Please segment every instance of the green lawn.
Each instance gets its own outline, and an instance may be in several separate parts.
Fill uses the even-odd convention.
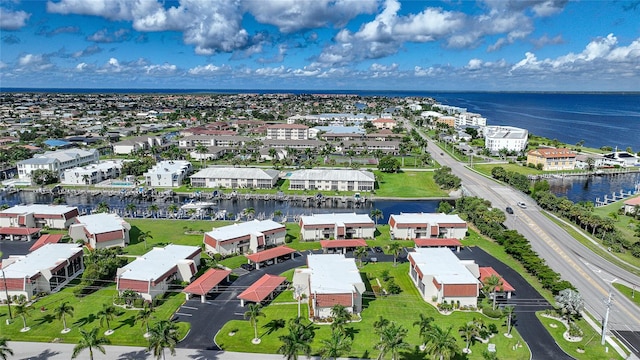
[[[623,207],[623,202],[631,198],[626,198],[628,199],[621,200],[608,205],[594,208],[594,214],[604,218],[606,217],[613,218],[616,228],[625,238],[634,240],[639,241],[637,237],[634,236],[634,231],[639,221],[632,218],[632,216],[622,215],[617,215],[618,210]],[[640,262],[638,262],[637,266],[640,266]]]
[[[612,285],[624,295],[633,302],[637,305],[640,306],[640,289],[633,289],[619,283],[614,282]]]
[[[440,189],[433,179],[433,172],[413,172],[409,171],[397,173],[383,173],[379,171],[375,171],[379,187],[376,191],[376,196],[383,197],[412,198],[435,197],[448,197],[448,192]]]
[[[362,311],[362,321],[351,323],[349,327],[354,336],[352,351],[347,355],[351,357],[371,358],[378,355],[375,345],[379,339],[373,330],[373,322],[382,316],[403,326],[409,330],[406,340],[411,346],[411,350],[406,351],[406,358],[422,358],[424,357],[410,355],[421,342],[418,335],[418,330],[412,325],[419,313],[434,317],[439,326],[444,327],[453,326],[455,336],[461,349],[465,346],[456,329],[474,317],[483,317],[487,325],[493,322],[498,326],[499,333],[489,341],[495,343],[501,358],[529,360],[530,353],[526,347],[513,350],[512,346],[523,339],[514,331],[512,340],[501,335],[505,331],[502,320],[491,320],[478,313],[455,312],[449,316],[440,315],[436,309],[422,300],[408,275],[408,264],[402,264],[395,268],[389,263],[379,263],[363,266],[361,274],[368,279],[365,283],[370,291],[369,280],[373,282],[384,269],[389,270],[395,281],[403,290],[402,294],[376,298],[371,292],[367,292],[364,299],[368,306]],[[216,341],[224,350],[263,353],[275,353],[280,345],[279,336],[287,333],[285,328],[270,334],[261,326],[274,319],[290,319],[297,316],[297,304],[281,304],[292,294],[285,292],[278,297],[276,302],[264,308],[265,318],[259,318],[259,335],[263,341],[258,345],[252,345],[253,330],[248,321],[232,321],[226,324],[216,337]],[[321,340],[329,338],[330,330],[329,325],[318,325],[315,340],[311,345],[314,354],[317,354],[321,346]],[[487,349],[487,344],[478,342],[471,347],[472,352],[467,359],[482,359],[482,352]],[[302,304],[302,314],[308,313],[307,304]],[[234,336],[229,336],[230,330],[237,330]]]
[[[494,167],[501,167],[508,171],[516,172],[521,174],[528,175],[539,175],[545,173],[543,171],[513,163],[506,163],[504,164],[474,164],[473,167],[475,170],[490,177],[491,177],[491,172]]]
[[[565,325],[557,320],[541,316],[542,312],[537,312],[536,315],[545,327],[552,335],[558,344],[566,353],[575,358],[583,360],[594,359],[602,360],[607,359],[623,359],[615,350],[610,348],[608,354],[605,350],[605,346],[600,345],[600,335],[582,318],[575,323],[582,329],[584,335],[581,341],[577,342],[569,342],[563,338],[563,334],[566,330]],[[578,347],[585,349],[584,354],[577,351]],[[552,323],[556,327],[551,327]]]
[[[65,343],[77,343],[80,338],[79,328],[90,329],[96,327],[100,327],[100,334],[107,330],[106,323],[100,326],[100,321],[96,316],[97,312],[102,308],[103,304],[112,304],[117,292],[114,284],[86,296],[78,298],[72,292],[73,286],[69,286],[59,292],[45,297],[36,302],[31,306],[32,310],[27,318],[27,325],[32,329],[27,332],[19,332],[23,326],[22,319],[14,317],[14,322],[7,326],[4,319],[8,319],[7,306],[0,307],[0,333],[14,341],[52,342],[56,339]],[[134,321],[138,311],[118,308],[121,314],[111,321],[111,327],[115,332],[108,337],[112,344],[138,346],[147,346],[147,341],[142,335],[147,331]],[[156,308],[152,322],[169,319],[184,301],[185,297],[181,292],[171,293],[164,303]],[[72,329],[68,334],[60,334],[63,327],[62,322],[55,317],[54,310],[62,301],[67,301],[74,309],[74,316],[66,318],[68,327]],[[180,338],[184,337],[189,329],[189,323],[179,323],[179,330]],[[44,307],[44,311],[40,310]]]

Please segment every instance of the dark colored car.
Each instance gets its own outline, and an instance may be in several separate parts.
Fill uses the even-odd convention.
[[[509,214],[513,214],[514,212],[512,208],[510,207],[506,207],[506,212]]]
[[[247,264],[242,264],[240,267],[245,270],[250,271],[254,270],[255,268],[256,267],[252,264],[251,264],[245,263]]]
[[[379,253],[383,253],[383,249],[381,247],[377,246],[376,246],[373,248],[374,252]]]

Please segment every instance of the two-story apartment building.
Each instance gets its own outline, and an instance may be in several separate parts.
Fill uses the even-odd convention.
[[[193,170],[190,162],[182,160],[167,160],[159,162],[142,175],[146,178],[145,182],[147,186],[156,187],[177,187],[181,186],[183,181],[189,174]]]
[[[314,214],[309,216],[305,215],[300,216],[299,224],[301,229],[301,236],[303,241],[312,241],[326,239],[357,239],[359,238],[370,239],[374,238],[375,230],[375,223],[367,214],[345,213],[333,213],[331,214]]]
[[[129,232],[131,228],[130,224],[116,214],[102,213],[79,216],[76,219],[76,224],[69,225],[69,236],[75,241],[81,240],[89,247],[93,249],[114,247],[118,246],[123,247],[129,243]]]
[[[77,207],[62,205],[32,204],[30,205],[19,205],[0,211],[0,227],[13,227],[36,228],[42,228],[46,227],[54,229],[65,229],[75,222],[75,219],[79,214]]]
[[[230,167],[211,167],[201,170],[190,176],[192,187],[223,188],[235,189],[239,188],[246,188],[269,189],[274,187],[279,177],[279,171],[271,169]]]
[[[439,213],[403,213],[399,214],[391,214],[389,220],[391,239],[408,239],[431,238],[448,238],[463,239],[466,235],[468,228],[467,223],[457,215],[450,215]]]
[[[31,180],[31,175],[33,171],[41,169],[55,172],[59,176],[63,175],[64,170],[99,162],[99,152],[95,149],[86,150],[73,148],[74,149],[66,149],[55,151],[51,151],[36,155],[30,159],[22,160],[17,163],[18,175],[21,180]]]
[[[283,244],[286,236],[286,227],[282,224],[269,220],[254,220],[247,222],[234,224],[218,228],[204,234],[203,240],[207,252],[225,255],[251,252],[256,253],[266,248]]]
[[[375,183],[375,177],[372,172],[363,170],[349,170],[327,169],[306,169],[293,171],[289,178],[290,182],[289,189],[294,190],[311,190],[344,191],[373,191]]]
[[[75,185],[82,185],[95,184],[105,180],[118,178],[121,174],[121,170],[124,162],[120,160],[111,160],[109,161],[105,161],[80,167],[71,168],[64,171],[61,181],[62,184]]]

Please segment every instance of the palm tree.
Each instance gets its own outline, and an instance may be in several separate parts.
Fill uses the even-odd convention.
[[[302,352],[304,354],[309,358],[311,351],[311,347],[310,345],[315,336],[315,328],[313,324],[303,325],[300,317],[298,317],[290,320],[288,330],[289,328],[289,333],[285,335],[280,336],[279,339],[282,343],[277,353],[283,354],[286,360],[298,360],[298,354]]]
[[[90,176],[87,174],[83,174],[82,177],[82,179],[87,188],[88,188]]]
[[[255,209],[252,207],[247,208],[243,209],[243,217],[244,215],[247,219],[247,220],[255,214]]]
[[[100,310],[97,314],[100,320],[100,326],[102,326],[105,321],[107,326],[107,330],[104,334],[109,335],[114,332],[113,331],[110,326],[110,322],[114,319],[118,312],[116,308],[112,305],[110,305],[104,304],[102,310]]]
[[[149,323],[151,319],[154,312],[154,308],[151,306],[147,304],[145,304],[144,308],[138,312],[138,313],[135,318],[136,321],[140,323],[141,326],[146,328],[146,332],[143,336],[148,337],[150,336],[150,332]]]
[[[107,203],[103,201],[98,204],[95,211],[98,213],[108,213],[110,209],[108,204]]]
[[[157,359],[165,359],[165,349],[169,349],[171,355],[175,356],[176,353],[175,348],[179,340],[177,330],[177,325],[169,320],[162,320],[149,329],[150,334],[148,350],[153,352],[153,356]]]
[[[511,330],[516,316],[515,312],[515,308],[512,304],[508,306],[504,307],[503,312],[506,317],[507,325],[507,335],[510,336],[511,334]]]
[[[204,155],[207,153],[208,149],[202,144],[198,144],[195,149],[195,152],[199,154],[200,155],[201,167],[204,163],[205,157]]]
[[[173,203],[169,205],[167,209],[170,213],[175,214],[179,209],[178,205],[174,203]]]
[[[401,244],[397,242],[392,242],[392,243],[387,246],[389,247],[387,247],[389,251],[394,257],[394,267],[397,266],[397,258],[399,255],[402,248]]]
[[[0,337],[0,359],[4,360],[8,359],[7,355],[9,355],[13,356],[14,354],[12,350],[8,346],[8,339],[3,337]]]
[[[137,208],[135,204],[131,203],[128,203],[125,208],[126,211],[133,217],[135,212]]]
[[[479,330],[477,324],[471,321],[463,325],[459,328],[459,332],[462,337],[465,338],[466,344],[466,348],[462,351],[470,354],[470,345],[473,339],[479,334]]]
[[[390,322],[388,319],[384,318],[381,316],[379,316],[378,320],[374,321],[373,325],[375,333],[380,334],[380,338],[382,341],[382,337],[381,333],[388,325],[389,327]]]
[[[451,333],[452,329],[451,325],[447,330],[444,330],[437,325],[434,325],[429,333],[427,337],[427,343],[425,351],[437,357],[441,360],[450,359],[458,352],[458,346],[455,339]]]
[[[98,328],[94,328],[89,331],[81,328],[80,331],[81,337],[79,343],[74,347],[72,355],[72,359],[76,358],[80,352],[81,352],[85,349],[89,349],[89,359],[93,360],[93,349],[98,349],[101,353],[106,354],[106,351],[103,345],[110,343],[108,339],[104,337],[98,337]]]
[[[378,209],[372,209],[370,215],[375,220],[375,224],[377,227],[377,221],[382,218],[384,217],[382,210]]]
[[[54,311],[55,314],[58,319],[62,320],[63,324],[63,328],[62,333],[65,333],[70,331],[66,324],[66,314],[73,318],[74,307],[70,305],[69,305],[67,301],[65,301],[60,304]]]
[[[28,331],[29,329],[27,325],[26,318],[29,317],[30,312],[32,308],[23,303],[15,305],[14,306],[15,315],[21,317],[23,322],[23,329],[20,331]]]
[[[322,340],[322,346],[320,350],[321,358],[324,359],[335,359],[339,357],[344,353],[348,353],[351,349],[352,342],[350,338],[345,334],[340,331],[333,331],[329,339]]]
[[[333,318],[333,322],[331,325],[332,331],[338,330],[342,332],[344,330],[344,326],[351,318],[351,314],[347,310],[345,306],[338,304],[331,307],[331,317]]]
[[[357,247],[354,252],[354,257],[358,259],[359,265],[361,268],[362,264],[362,260],[367,254],[367,248],[363,246],[359,246],[361,247]]]
[[[408,348],[411,346],[403,340],[407,336],[408,330],[402,327],[397,325],[392,321],[387,327],[383,328],[380,333],[381,339],[376,345],[376,349],[380,350],[380,353],[377,359],[380,360],[384,358],[387,353],[391,353],[391,359],[396,360],[399,354],[399,350]]]
[[[283,214],[281,210],[275,210],[273,214],[274,216],[274,217],[278,218],[282,217]]]
[[[496,292],[503,287],[503,283],[502,279],[498,276],[494,274],[484,279],[484,284],[483,284],[486,291],[492,293],[492,309],[495,310],[496,306]]]
[[[137,239],[139,244],[139,242],[144,242],[145,246],[145,250],[147,247],[147,239],[153,239],[153,236],[151,235],[151,231],[148,231],[144,232],[140,232]]]
[[[258,317],[263,317],[266,315],[261,311],[262,305],[258,303],[253,304],[248,304],[248,310],[244,314],[244,319],[249,318],[250,322],[254,329],[254,337],[253,342],[258,342],[259,340],[257,330]]]
[[[418,326],[419,328],[419,335],[422,340],[423,340],[423,344],[422,346],[423,348],[426,342],[426,338],[428,333],[431,329],[434,318],[432,317],[428,317],[421,313],[419,315],[419,319],[415,321],[414,320],[413,327]]]
[[[149,210],[154,218],[157,217],[157,213],[159,210],[159,209],[158,205],[154,204],[153,204],[149,206]]]

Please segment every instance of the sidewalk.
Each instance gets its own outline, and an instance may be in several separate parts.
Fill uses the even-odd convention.
[[[606,343],[614,349],[621,357],[625,358],[626,353],[631,354],[625,359],[634,360],[640,360],[636,355],[627,349],[623,349],[620,345],[609,336],[606,336],[605,339]],[[591,325],[596,332],[601,336],[602,336],[601,326],[593,320],[589,315],[583,314],[582,317],[585,321]]]

